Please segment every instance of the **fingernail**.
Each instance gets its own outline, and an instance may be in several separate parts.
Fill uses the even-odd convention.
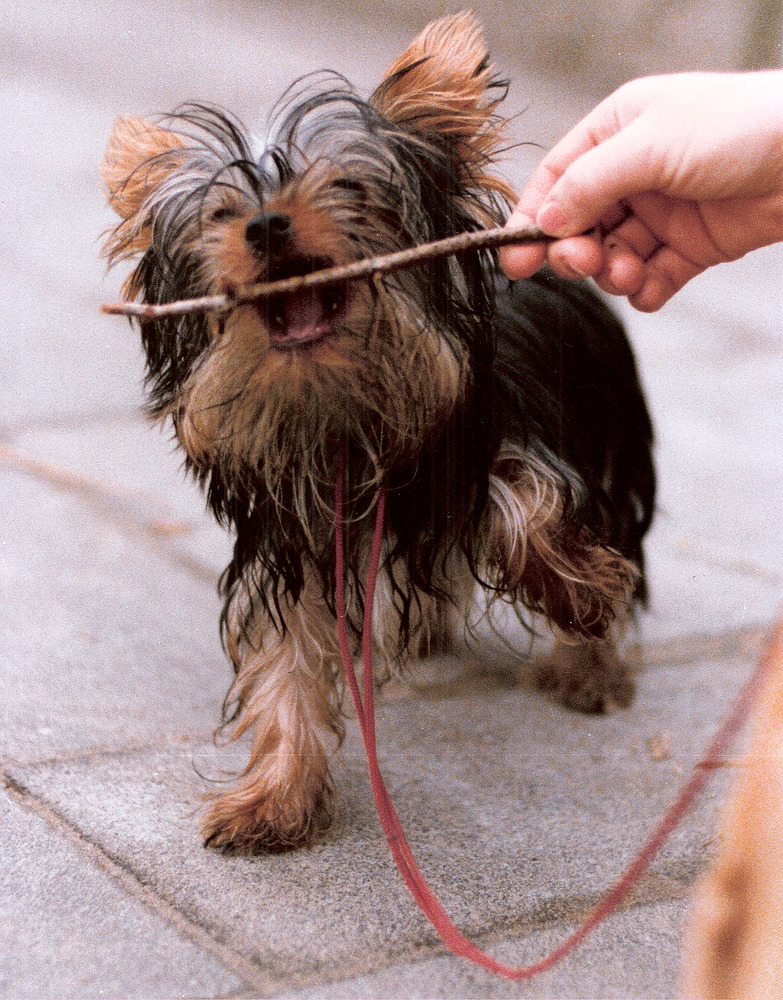
[[[536,218],[536,223],[541,230],[550,235],[557,235],[565,226],[566,220],[560,207],[556,202],[546,202],[539,211]]]

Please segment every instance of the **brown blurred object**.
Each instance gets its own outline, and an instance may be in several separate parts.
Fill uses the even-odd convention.
[[[685,995],[692,998],[783,998],[783,619],[777,624],[766,658],[762,685],[752,720],[749,747],[721,819],[718,854],[696,895],[685,945]]]

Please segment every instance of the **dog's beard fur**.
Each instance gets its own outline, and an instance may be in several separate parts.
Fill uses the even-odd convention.
[[[572,706],[595,712],[628,701],[633,688],[610,643],[613,624],[643,592],[641,541],[653,513],[654,479],[650,458],[651,431],[630,350],[619,325],[594,297],[544,276],[511,290],[500,283],[492,256],[473,253],[339,288],[244,304],[217,318],[196,315],[139,321],[147,359],[150,413],[173,420],[176,434],[217,518],[237,531],[234,557],[222,579],[224,642],[237,674],[223,711],[236,736],[252,730],[252,757],[236,788],[214,801],[204,826],[208,842],[243,849],[294,845],[322,835],[332,815],[327,746],[341,738],[339,666],[334,628],[334,489],[345,458],[348,619],[356,637],[362,618],[370,514],[381,487],[388,499],[383,569],[377,592],[378,647],[388,659],[409,655],[416,645],[440,646],[445,603],[471,579],[524,614],[542,613],[563,642],[541,682]],[[122,219],[105,244],[110,262],[137,260],[125,286],[126,296],[156,303],[209,294],[403,249],[419,243],[501,223],[514,193],[492,170],[505,124],[495,112],[506,86],[493,75],[476,20],[465,14],[435,22],[407,49],[366,102],[335,74],[318,74],[291,88],[273,118],[269,140],[258,149],[236,120],[216,109],[190,105],[156,125],[135,118],[118,121],[103,166],[111,203]]]
[[[429,438],[437,437],[460,397],[467,377],[452,349],[422,315],[407,316],[391,310],[392,296],[377,284],[372,288],[351,289],[346,319],[336,324],[335,337],[302,353],[274,350],[255,306],[239,307],[226,319],[204,359],[186,383],[175,414],[178,436],[195,466],[219,466],[223,476],[238,492],[253,495],[260,475],[267,493],[282,505],[285,484],[292,482],[296,516],[308,526],[317,510],[332,517],[337,458],[343,441],[353,441],[366,466],[354,480],[354,490],[372,499],[384,476],[423,451]]]

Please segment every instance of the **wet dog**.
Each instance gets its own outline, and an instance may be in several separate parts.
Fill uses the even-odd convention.
[[[508,602],[524,620],[543,615],[558,640],[540,682],[571,707],[595,713],[630,701],[634,686],[616,650],[615,634],[644,592],[642,542],[655,504],[651,427],[630,347],[618,321],[590,290],[543,273],[517,284],[502,279],[492,253],[438,259],[401,273],[239,304],[230,313],[141,320],[151,415],[169,421],[217,519],[236,533],[233,559],[222,577],[224,643],[237,673],[223,711],[232,736],[251,735],[250,761],[234,786],[211,800],[203,825],[207,844],[243,851],[290,848],[322,837],[335,811],[328,756],[342,737],[340,665],[335,626],[335,480],[344,475],[349,627],[359,635],[374,504],[382,487],[386,497],[385,545],[374,610],[379,666],[444,645],[445,610],[479,586],[488,599]],[[300,80],[282,99],[265,139],[255,142],[231,115],[192,104],[157,122],[123,117],[114,129],[103,166],[110,200],[121,221],[106,239],[109,262],[133,260],[125,297],[158,304],[303,273],[502,223],[514,194],[494,168],[506,124],[498,112],[506,85],[494,75],[475,19],[465,13],[430,24],[389,70],[366,101],[337,74],[321,73]]]

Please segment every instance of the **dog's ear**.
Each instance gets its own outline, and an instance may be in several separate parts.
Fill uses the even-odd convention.
[[[448,144],[470,180],[514,196],[504,183],[484,174],[502,140],[505,121],[494,113],[507,91],[507,83],[494,75],[478,21],[471,12],[463,12],[431,23],[390,67],[370,101],[378,111],[403,130]]]
[[[182,161],[175,153],[187,145],[184,137],[139,117],[123,116],[117,120],[110,136],[101,170],[109,203],[122,220],[119,226],[110,233],[106,241],[105,252],[111,261],[119,257],[131,257],[145,251],[149,245],[152,219],[144,215],[144,207],[151,195]]]

